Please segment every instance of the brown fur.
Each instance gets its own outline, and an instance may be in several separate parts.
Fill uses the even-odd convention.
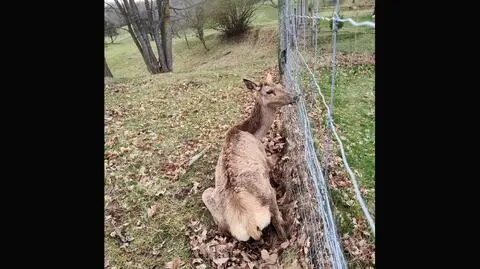
[[[275,191],[270,184],[268,175],[271,168],[271,164],[266,155],[265,150],[260,141],[272,124],[275,116],[275,110],[279,107],[293,103],[295,98],[290,97],[281,85],[273,83],[271,75],[268,74],[264,83],[257,84],[249,80],[243,79],[246,86],[255,93],[256,104],[253,111],[249,118],[233,127],[227,132],[224,146],[218,160],[215,173],[215,188],[209,188],[202,194],[202,199],[213,217],[215,222],[221,230],[227,230],[240,241],[246,241],[251,237],[256,240],[260,239],[262,230],[271,222],[282,240],[286,239],[284,228],[284,222],[277,205]]]

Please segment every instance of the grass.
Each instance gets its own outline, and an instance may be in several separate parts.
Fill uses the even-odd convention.
[[[120,42],[106,47],[107,61],[115,77],[105,92],[106,119],[105,138],[105,150],[106,158],[105,195],[105,261],[118,268],[151,268],[156,265],[162,265],[176,257],[186,262],[189,255],[188,241],[184,235],[186,226],[193,219],[212,225],[211,218],[201,202],[201,191],[213,185],[214,168],[224,133],[227,128],[239,120],[241,105],[249,94],[243,87],[242,77],[258,79],[266,68],[276,65],[275,34],[269,29],[260,29],[258,41],[262,46],[256,46],[253,42],[231,43],[218,39],[215,31],[206,34],[209,51],[205,51],[199,40],[190,36],[189,49],[183,39],[173,39],[174,73],[149,75],[142,59],[131,39],[119,37]],[[211,149],[184,172],[184,166],[179,179],[173,179],[167,175],[208,145],[212,145]],[[126,238],[134,238],[130,243],[125,243],[114,232],[116,228]],[[198,190],[195,194],[194,185],[198,182]],[[149,216],[148,211],[156,213]]]
[[[375,67],[372,63],[353,67],[337,69],[334,102],[334,118],[336,130],[342,141],[347,159],[360,187],[366,190],[363,197],[371,215],[375,220],[375,99],[374,95]],[[347,235],[355,238],[363,237],[374,244],[376,240],[372,235],[352,187],[349,189],[329,188],[335,208],[339,231],[342,236]],[[320,86],[325,96],[327,103],[329,103],[330,97],[331,69],[324,69],[321,73],[329,75],[320,76]],[[346,250],[346,258],[350,257],[349,267],[356,268],[365,268],[372,265],[361,260],[353,260],[350,253]],[[363,224],[359,225],[353,219],[364,219]],[[345,178],[349,178],[342,163],[341,166]],[[336,155],[341,156],[337,146]]]
[[[375,75],[375,65],[370,63],[363,64],[346,67],[341,65],[337,67],[333,109],[335,126],[338,134],[343,144],[348,163],[355,175],[360,188],[366,191],[363,196],[370,214],[375,218],[375,99],[374,91]],[[345,188],[330,185],[331,196],[335,207],[334,211],[337,219],[339,234],[343,237],[352,237],[357,239],[364,238],[369,242],[375,244],[375,239],[372,235],[360,206],[355,196],[353,186]],[[317,96],[317,104],[307,101],[310,120],[315,138],[314,144],[316,148],[320,148],[318,157],[323,163],[325,156],[323,137],[327,134],[325,108],[320,96]],[[316,74],[320,88],[328,105],[330,101],[331,75],[331,67],[322,67]],[[335,172],[330,169],[330,175],[336,179],[329,182],[347,181],[351,182],[341,159],[336,162]],[[347,250],[346,255],[350,268],[367,268],[372,264],[361,259],[354,259]],[[301,75],[301,88],[317,91],[316,87],[312,88],[309,73],[305,71]],[[335,147],[335,156],[341,156],[339,147]],[[306,94],[306,100],[311,100],[312,95]],[[330,155],[330,160],[334,158]],[[357,222],[362,219],[361,223]]]
[[[367,27],[366,26],[358,27],[352,25],[348,22],[344,22],[343,26],[337,33],[337,51],[350,52],[375,52],[375,30]],[[317,42],[320,48],[327,49],[328,51],[332,51],[332,33],[330,27],[329,21],[321,20],[319,23],[318,37]],[[349,11],[340,13],[342,16],[352,18],[355,22],[370,21],[374,21],[371,17],[371,10],[361,10],[359,11]],[[331,13],[325,13],[321,16],[331,17]]]
[[[375,185],[375,100],[373,89],[375,81],[375,72],[374,65],[368,64],[368,65],[339,69],[336,75],[336,80],[334,100],[334,116],[336,127],[343,142],[348,161],[355,174],[360,186],[365,187],[368,191],[365,198],[370,211],[373,215],[375,208],[374,197]],[[327,101],[330,100],[330,89],[331,71],[328,69],[329,75],[323,77],[320,84],[321,88],[325,90],[325,97]]]
[[[278,9],[274,8],[268,3],[264,4],[266,5],[262,5],[256,10],[254,18],[252,22],[254,25],[259,26],[277,26],[278,24]]]
[[[256,41],[251,35],[245,42],[235,43],[224,41],[218,38],[218,32],[211,30],[205,31],[207,47],[211,50],[205,51],[200,41],[191,34],[188,35],[189,48],[183,38],[173,38],[174,72],[165,74],[150,75],[128,33],[122,32],[114,44],[110,44],[105,48],[106,58],[115,79],[105,89],[105,262],[118,268],[152,268],[163,265],[177,256],[185,263],[189,257],[189,246],[184,230],[191,220],[198,220],[212,226],[211,217],[201,201],[201,191],[213,185],[214,169],[224,134],[228,127],[240,120],[242,105],[249,96],[242,83],[244,77],[259,79],[265,70],[277,65],[276,32],[278,20],[278,10],[266,5],[259,8],[253,21],[255,25],[254,32],[259,28],[259,36]],[[370,189],[374,189],[374,129],[372,85],[374,81],[374,68],[369,66],[339,70],[335,100],[336,121],[342,134],[351,166],[357,171],[360,185]],[[212,148],[189,168],[184,164],[208,145]],[[368,206],[374,207],[374,191],[367,195]],[[327,88],[329,79],[326,75],[321,81],[323,88]]]

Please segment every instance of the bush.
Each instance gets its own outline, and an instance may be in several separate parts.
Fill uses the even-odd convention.
[[[209,0],[209,9],[211,12],[212,28],[220,31],[227,37],[233,37],[244,33],[248,31],[250,27],[250,24],[257,6],[258,0]]]

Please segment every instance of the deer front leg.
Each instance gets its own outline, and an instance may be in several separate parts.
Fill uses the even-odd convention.
[[[276,164],[279,158],[279,155],[277,154],[273,154],[267,157],[267,161],[269,168],[270,171],[273,171]],[[272,183],[276,186],[280,185],[280,184],[279,180],[275,177],[274,178],[273,173],[270,173],[270,179]]]
[[[283,242],[283,241],[287,240],[287,238],[284,227],[285,223],[279,210],[275,196],[274,194],[271,200],[270,204],[270,208],[272,215],[272,224],[274,227],[280,240]]]

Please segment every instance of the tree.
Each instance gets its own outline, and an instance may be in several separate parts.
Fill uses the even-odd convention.
[[[189,28],[193,29],[196,35],[202,43],[204,47],[207,51],[209,50],[206,45],[206,42],[204,38],[204,27],[207,21],[208,17],[205,6],[206,1],[195,1],[198,3],[194,3],[194,0],[186,0],[182,3],[187,6],[183,8],[172,8],[176,14],[182,18],[185,22],[185,26]],[[188,47],[188,42],[186,37],[186,33],[184,32],[185,39]]]
[[[114,43],[118,35],[118,32],[116,26],[111,22],[107,20],[105,20],[104,23],[104,34],[107,38],[107,36],[111,39],[111,43]]]
[[[109,68],[105,57],[104,58],[104,77],[111,77],[109,78],[113,77],[113,76]]]
[[[212,18],[214,24],[212,28],[220,31],[225,34],[226,37],[233,37],[244,33],[248,31],[250,27],[250,24],[257,6],[258,0],[208,0],[209,8],[212,12],[211,18]]]
[[[169,22],[170,17],[169,0],[156,0],[155,4],[152,0],[145,0],[144,3],[146,11],[146,18],[141,16],[139,9],[134,0],[123,0],[121,4],[119,0],[114,0],[116,5],[128,28],[128,31],[142,56],[148,70],[151,74],[155,74],[173,71],[171,38],[172,39]],[[158,59],[153,50],[149,38],[152,34],[157,49]]]
[[[191,27],[195,30],[197,36],[202,43],[204,47],[207,51],[209,50],[206,45],[206,43],[204,37],[204,25],[206,22],[207,18],[205,10],[203,6],[197,6],[195,9],[194,14],[190,23]]]

